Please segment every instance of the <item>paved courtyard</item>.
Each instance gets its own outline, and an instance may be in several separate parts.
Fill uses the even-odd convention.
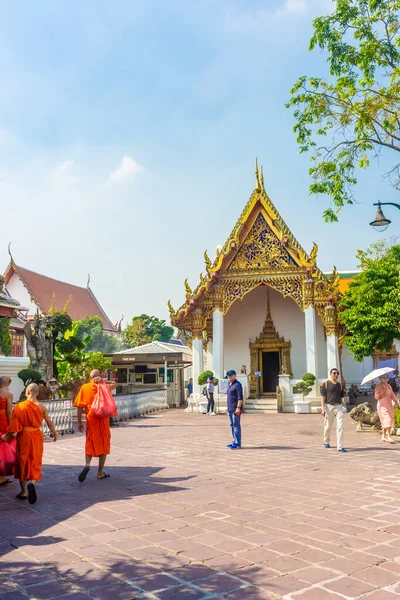
[[[83,458],[84,436],[79,434],[45,444],[44,480],[38,487],[39,502],[32,507],[14,499],[18,484],[0,488],[0,598],[6,600],[62,598],[66,600],[129,600],[137,597],[158,600],[244,599],[327,600],[353,599],[400,600],[400,445],[383,445],[376,433],[355,433],[355,425],[346,417],[347,455],[323,449],[321,437],[322,419],[319,415],[244,415],[243,420],[243,448],[234,452],[225,446],[230,441],[226,416],[208,417],[172,409],[113,428],[112,452],[107,466],[111,479],[96,482],[94,468],[83,485],[77,481]]]

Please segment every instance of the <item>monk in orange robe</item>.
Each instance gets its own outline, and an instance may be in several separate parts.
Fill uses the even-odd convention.
[[[6,433],[11,419],[12,412],[13,394],[8,389],[11,383],[11,378],[3,375],[0,379],[0,436]],[[1,472],[0,477],[0,486],[8,484],[13,481],[7,477],[13,475],[13,468],[8,472]]]
[[[91,461],[93,457],[98,457],[99,461],[97,479],[104,479],[111,476],[103,471],[107,455],[110,454],[110,447],[111,437],[109,421],[109,417],[100,418],[91,415],[90,409],[97,393],[98,388],[97,383],[106,382],[112,390],[118,385],[112,381],[102,380],[99,370],[93,370],[90,375],[90,381],[82,385],[73,405],[78,407],[78,428],[79,432],[84,432],[84,426],[82,422],[82,417],[84,410],[86,414],[86,427],[85,466],[78,478],[79,482],[84,482],[90,469]]]
[[[57,439],[55,428],[44,405],[38,401],[39,388],[38,384],[30,384],[26,390],[26,400],[17,404],[13,410],[11,421],[6,433],[0,438],[6,442],[12,435],[16,435],[17,441],[17,463],[15,476],[20,482],[21,491],[16,497],[21,500],[27,499],[30,504],[37,502],[36,482],[41,479],[43,448],[43,435],[40,428],[44,419],[52,434],[53,442]]]

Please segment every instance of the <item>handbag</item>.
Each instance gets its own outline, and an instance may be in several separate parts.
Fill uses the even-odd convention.
[[[91,406],[90,413],[93,416],[99,418],[114,417],[118,416],[118,412],[115,400],[111,393],[108,385],[103,382],[97,384],[97,392],[95,396],[94,400]]]
[[[5,476],[12,475],[14,471],[15,467],[17,463],[16,450],[16,439],[14,438],[8,442],[0,441],[0,475]]]

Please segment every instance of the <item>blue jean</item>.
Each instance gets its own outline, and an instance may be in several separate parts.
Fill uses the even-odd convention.
[[[241,419],[240,415],[236,416],[234,412],[228,412],[228,415],[231,428],[232,432],[233,442],[239,446],[241,446],[241,428],[240,419]]]

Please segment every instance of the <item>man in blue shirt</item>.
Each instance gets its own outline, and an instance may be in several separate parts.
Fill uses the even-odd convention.
[[[189,399],[193,392],[193,380],[194,379],[190,378],[186,388],[186,398]]]
[[[227,392],[227,410],[232,433],[233,442],[227,446],[232,449],[236,449],[241,448],[241,428],[240,419],[242,411],[243,401],[243,389],[241,383],[236,378],[236,372],[233,370],[228,370],[227,374],[229,382],[229,386]]]

